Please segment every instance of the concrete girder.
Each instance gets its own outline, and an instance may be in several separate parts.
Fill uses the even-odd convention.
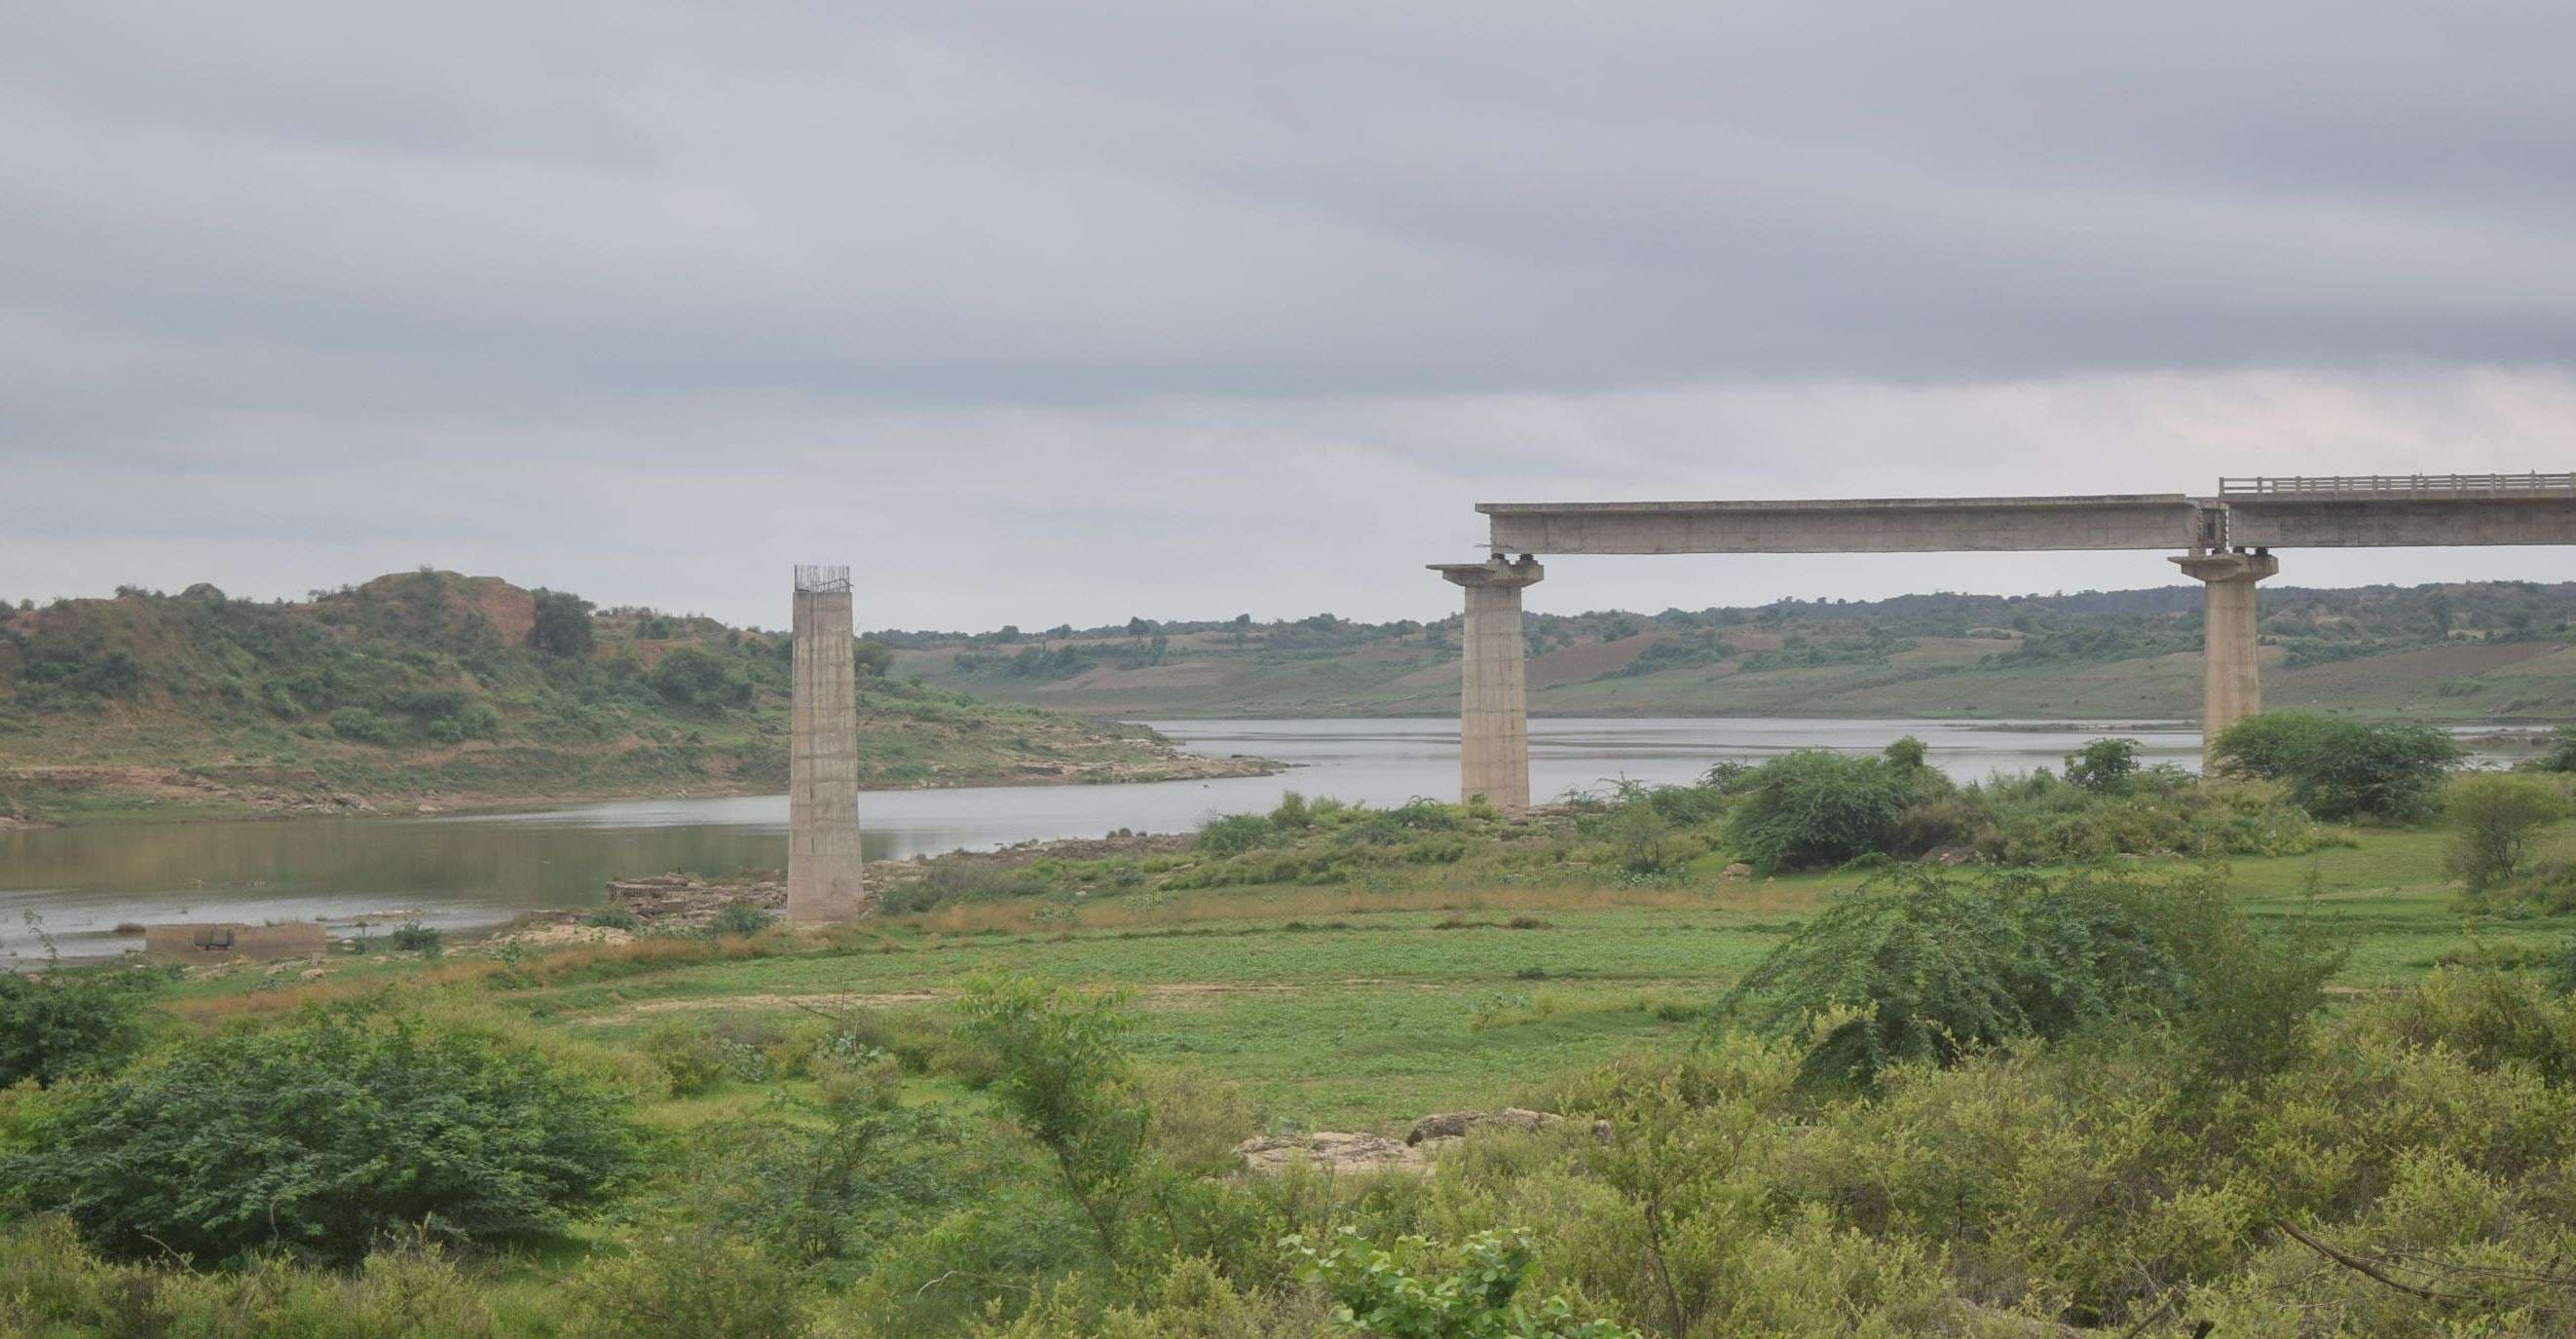
[[[2203,500],[2205,505],[2225,507],[2227,544],[2249,548],[2394,547],[2576,544],[2576,496],[2499,493],[2464,493],[2433,497],[2363,497],[2263,496]]]
[[[1491,548],[1509,552],[1617,554],[2033,551],[2194,548],[2205,542],[2201,505],[2182,494],[1924,499],[1867,499],[1748,502],[1664,502],[1541,504],[1482,503],[1476,509],[1489,517]]]

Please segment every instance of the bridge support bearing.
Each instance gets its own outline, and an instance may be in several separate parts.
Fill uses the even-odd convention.
[[[1464,589],[1461,743],[1461,801],[1469,802],[1480,796],[1496,808],[1514,812],[1528,808],[1530,784],[1521,590],[1543,579],[1543,567],[1526,554],[1514,563],[1498,554],[1486,564],[1432,564],[1443,578]]]
[[[2203,731],[2205,768],[2210,765],[2217,737],[2233,724],[2262,710],[2258,652],[2256,583],[2279,572],[2279,559],[2267,553],[2211,552],[2170,559],[2188,575],[2205,582]]]

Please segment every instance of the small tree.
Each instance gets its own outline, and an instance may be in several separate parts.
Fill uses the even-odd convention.
[[[529,636],[530,644],[544,655],[559,659],[583,659],[593,651],[596,639],[592,603],[572,593],[540,589],[533,593],[535,604],[534,619]]]
[[[1883,751],[1882,755],[1889,764],[1900,772],[1911,773],[1927,766],[1928,746],[1917,737],[1908,735],[1891,742]]]
[[[2447,854],[2448,869],[2473,893],[2512,883],[2529,860],[2531,844],[2542,828],[2566,815],[2566,800],[2555,783],[2533,777],[2485,774],[2462,778],[2451,787],[2444,807],[2454,829]]]
[[[2102,738],[2091,741],[2065,757],[2065,779],[2072,784],[2097,793],[2117,790],[2139,770],[2138,752],[2140,747],[2138,740],[2123,738]]]
[[[1133,1026],[1119,995],[1044,987],[1027,979],[986,979],[971,982],[958,1006],[964,1017],[963,1034],[990,1049],[999,1067],[990,1089],[1007,1115],[1051,1156],[1064,1188],[1091,1225],[1105,1257],[1115,1263],[1123,1256],[1124,1205],[1144,1169],[1150,1115],[1134,1083],[1124,1040]]]

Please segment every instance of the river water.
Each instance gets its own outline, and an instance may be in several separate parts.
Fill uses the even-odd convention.
[[[677,870],[712,875],[785,864],[784,796],[593,803],[542,812],[108,825],[0,834],[0,962],[41,952],[23,920],[33,911],[67,958],[140,947],[140,936],[115,934],[118,923],[190,920],[412,920],[454,929],[497,922],[527,908],[598,903],[607,880]],[[1154,727],[1203,754],[1253,753],[1293,765],[1279,776],[1132,785],[1003,787],[866,793],[861,800],[866,852],[872,860],[1107,832],[1188,830],[1210,815],[1269,808],[1286,789],[1384,806],[1419,796],[1455,798],[1458,744],[1454,722],[1412,719],[1159,721]],[[1548,797],[1625,778],[1654,783],[1690,781],[1718,760],[1756,761],[1799,746],[1873,752],[1901,734],[1925,739],[1933,762],[1961,780],[2049,765],[2105,728],[2005,728],[1965,722],[1748,718],[1646,719],[1543,718],[1532,721],[1533,795]],[[2117,730],[2142,742],[2149,759],[2197,767],[2197,731],[2170,727]]]

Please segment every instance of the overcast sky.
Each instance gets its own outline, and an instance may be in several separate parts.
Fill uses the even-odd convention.
[[[34,0],[0,5],[0,597],[102,593],[121,582],[287,596],[424,563],[775,627],[796,561],[852,563],[862,626],[955,627],[1224,616],[1436,617],[1455,599],[1421,564],[1478,557],[1477,501],[2210,490],[2217,475],[2576,467],[2576,6],[2545,1],[1920,4],[1098,0],[1094,3],[223,3]],[[1556,559],[1531,606],[1568,612],[1957,589],[2009,592],[2169,584],[2154,554]],[[2566,549],[2287,554],[2284,584],[2576,576]]]

